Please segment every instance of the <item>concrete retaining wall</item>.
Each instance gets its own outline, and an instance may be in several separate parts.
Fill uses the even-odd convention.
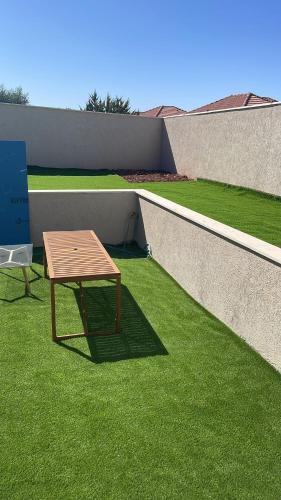
[[[281,249],[248,235],[144,190],[116,190],[98,191],[29,191],[30,205],[31,231],[33,243],[37,246],[42,245],[42,232],[50,230],[65,230],[94,229],[103,243],[117,244],[134,238],[142,248],[149,243],[154,258],[192,297],[244,339],[267,360],[281,372]],[[138,212],[138,218],[131,218],[132,212]]]
[[[281,103],[246,108],[195,114],[164,118],[162,149],[162,166],[167,170],[176,170],[178,173],[246,187],[275,195],[281,196]]]
[[[54,230],[72,230],[93,229],[96,233],[103,243],[116,244],[124,243],[125,236],[128,241],[133,238],[133,219],[129,218],[137,208],[137,198],[135,192],[130,190],[85,191],[55,191],[29,191],[31,238],[35,246],[42,246],[42,232]]]
[[[0,104],[0,140],[24,140],[27,144],[28,164],[44,167],[95,169],[159,169],[160,163],[162,120],[138,116],[98,113],[8,104]]]
[[[183,207],[144,190],[138,190],[140,215],[136,238],[140,246],[150,245],[153,257],[192,297],[244,339],[277,369],[281,372],[281,249]]]

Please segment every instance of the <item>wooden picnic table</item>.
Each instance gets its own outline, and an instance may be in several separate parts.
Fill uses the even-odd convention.
[[[88,336],[98,334],[88,331],[88,327],[87,314],[82,284],[83,281],[116,279],[116,302],[115,325],[115,333],[120,332],[121,304],[121,273],[109,255],[96,235],[93,230],[82,230],[80,231],[59,231],[43,232],[44,251],[43,255],[44,261],[44,276],[50,280],[51,308],[52,332],[52,340],[57,341],[75,337]],[[58,336],[56,329],[56,310],[55,285],[69,282],[75,282],[79,285],[80,289],[81,306],[84,332],[62,335]]]

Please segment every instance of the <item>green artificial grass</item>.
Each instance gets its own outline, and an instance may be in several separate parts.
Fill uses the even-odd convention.
[[[122,273],[123,314],[121,335],[64,341],[59,345],[51,341],[50,324],[49,283],[43,277],[40,251],[35,251],[32,278],[32,297],[23,297],[24,287],[21,270],[0,270],[0,303],[1,325],[0,346],[1,396],[0,417],[1,451],[0,498],[7,499],[157,499],[278,499],[281,491],[281,376],[225,326],[201,308],[156,264],[141,253],[123,254],[116,250],[113,254]],[[114,285],[110,282],[87,283],[86,294],[92,328],[111,327],[113,318]],[[57,286],[58,312],[58,333],[80,331],[82,327],[78,305],[77,285]]]
[[[281,247],[281,199],[276,198],[243,188],[239,188],[203,180],[187,182],[167,182],[129,183],[120,176],[109,172],[96,173],[95,171],[51,169],[36,168],[32,167],[29,173],[29,189],[127,189],[142,188],[210,217],[270,243]]]
[[[113,172],[109,171],[102,171],[75,169],[54,169],[35,167],[29,167],[28,170],[29,173],[28,180],[29,189],[119,189],[134,188],[125,179]]]

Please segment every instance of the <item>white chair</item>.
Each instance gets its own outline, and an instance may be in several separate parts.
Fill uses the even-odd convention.
[[[22,268],[25,284],[25,293],[27,294],[31,293],[30,285],[28,277],[28,270],[32,263],[33,244],[24,244],[22,245],[4,245],[0,246],[0,268]]]

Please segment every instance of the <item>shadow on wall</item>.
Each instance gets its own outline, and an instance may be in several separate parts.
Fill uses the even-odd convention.
[[[117,334],[101,335],[91,336],[86,339],[90,353],[88,354],[69,344],[64,342],[59,343],[61,346],[76,353],[90,361],[97,363],[108,362],[159,355],[167,355],[168,353],[166,349],[131,294],[126,286],[122,285],[122,310],[121,333]],[[114,332],[115,301],[115,285],[104,286],[84,287],[84,294],[88,318],[88,328],[91,333],[106,332]],[[83,320],[80,297],[80,292],[77,288],[73,289],[80,313]]]
[[[177,173],[177,170],[175,161],[171,146],[170,140],[167,131],[165,120],[163,118],[162,127],[162,133],[161,154],[161,167],[166,171],[170,173]]]
[[[88,176],[86,177],[92,176],[96,177],[99,176],[114,175],[118,176],[117,171],[109,170],[103,170],[105,169],[97,170],[99,169],[94,170],[94,166],[92,170],[88,169],[74,168],[58,168],[52,167],[52,168],[36,166],[32,166],[28,165],[28,175],[39,176],[68,176],[75,177]]]
[[[149,243],[147,240],[144,222],[140,203],[140,199],[138,197],[138,215],[137,222],[135,227],[134,236],[136,243],[143,253],[145,251],[147,256],[147,253],[151,254],[151,250],[148,247]]]

